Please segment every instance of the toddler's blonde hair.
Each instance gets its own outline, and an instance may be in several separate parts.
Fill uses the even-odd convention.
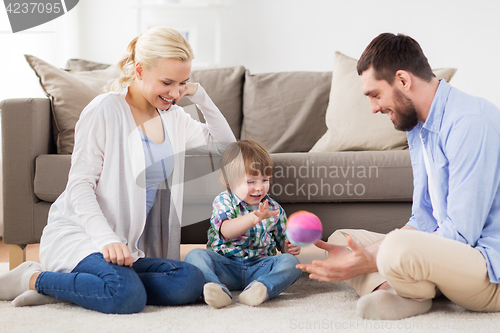
[[[230,144],[223,154],[221,160],[221,166],[219,172],[219,182],[228,189],[239,185],[244,181],[246,174],[257,176],[264,175],[272,179],[273,167],[273,162],[270,155],[262,144],[255,140],[240,140],[240,141]]]

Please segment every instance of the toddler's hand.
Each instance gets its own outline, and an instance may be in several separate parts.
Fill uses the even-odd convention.
[[[264,203],[259,203],[259,209],[254,211],[253,212],[257,218],[255,223],[254,221],[254,225],[258,224],[261,220],[266,219],[279,214],[279,209],[273,211],[269,210],[269,204],[267,198]]]
[[[288,239],[285,240],[286,252],[293,255],[299,255],[300,253],[301,248],[297,246],[292,244]]]

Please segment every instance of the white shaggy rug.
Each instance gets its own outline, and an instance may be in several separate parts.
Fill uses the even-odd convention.
[[[148,306],[141,313],[132,315],[107,315],[84,309],[69,303],[63,303],[31,307],[15,308],[7,301],[0,302],[0,332],[134,332],[282,332],[465,332],[499,332],[499,314],[474,313],[457,306],[443,298],[435,301],[430,313],[398,321],[378,321],[362,320],[355,315],[355,307],[358,296],[344,283],[326,283],[310,280],[304,272],[302,277],[284,293],[278,297],[254,308],[237,303],[237,292],[231,306],[216,310],[201,302],[188,306],[162,307]]]
[[[329,283],[310,280],[304,272],[302,277],[284,293],[258,307],[250,307],[237,302],[239,292],[233,292],[234,299],[232,305],[221,309],[213,309],[201,301],[192,305],[171,307],[162,307],[148,306],[141,313],[132,315],[107,315],[84,309],[69,303],[63,303],[31,307],[15,308],[8,301],[0,301],[0,332],[90,332],[94,333],[107,332],[133,333],[152,332],[253,332],[380,332],[500,332],[500,315],[496,313],[478,313],[467,311],[443,298],[435,300],[431,311],[423,315],[396,321],[379,321],[363,320],[355,315],[355,308],[358,297],[345,283]],[[8,270],[7,264],[1,263],[0,271]]]

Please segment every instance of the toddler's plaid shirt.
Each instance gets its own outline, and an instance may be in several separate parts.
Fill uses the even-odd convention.
[[[208,237],[207,249],[214,251],[227,257],[232,256],[246,258],[272,256],[277,254],[277,250],[281,250],[284,246],[285,238],[285,231],[287,218],[285,212],[277,202],[266,195],[262,201],[268,200],[270,210],[280,210],[279,214],[263,220],[252,228],[237,238],[231,239],[226,239],[220,232],[220,228],[224,220],[236,218],[252,212],[253,210],[249,205],[240,199],[230,191],[228,190],[218,195],[214,201],[210,228],[207,233]]]

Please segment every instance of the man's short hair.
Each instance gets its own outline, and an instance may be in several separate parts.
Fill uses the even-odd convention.
[[[393,83],[397,70],[405,70],[428,82],[435,76],[419,44],[412,38],[402,34],[383,33],[373,39],[364,51],[357,64],[358,76],[371,67],[373,67],[376,80],[384,80],[391,84]]]

